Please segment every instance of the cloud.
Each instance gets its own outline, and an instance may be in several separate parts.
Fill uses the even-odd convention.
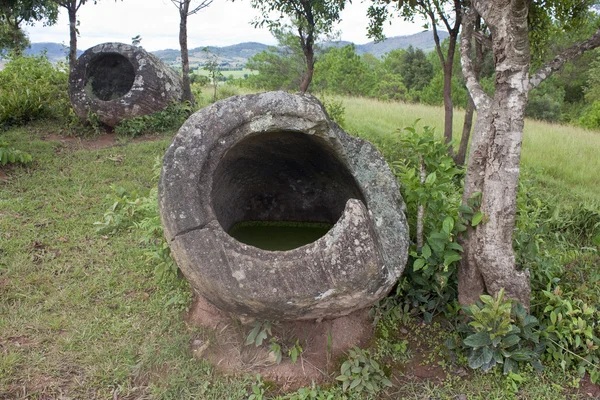
[[[78,39],[78,48],[84,50],[100,43],[113,41],[130,43],[133,36],[141,35],[143,47],[151,51],[168,48],[179,49],[179,16],[176,7],[168,0],[127,0],[115,2],[111,0],[104,0],[95,5],[91,2],[81,7],[78,13],[80,37]],[[269,44],[276,44],[268,29],[256,29],[249,23],[259,15],[256,10],[252,9],[248,0],[232,1],[215,0],[209,7],[188,18],[188,47],[192,48],[210,45],[224,46],[251,41]],[[366,36],[367,19],[366,12],[368,3],[349,4],[342,14],[342,21],[338,28],[341,33],[341,39],[361,44],[370,41]],[[56,26],[44,27],[40,24],[26,28],[32,42],[57,42],[69,45],[69,33],[68,18],[65,10],[62,9]],[[393,36],[411,34],[422,30],[422,24],[412,24],[396,19],[385,30],[386,36]]]

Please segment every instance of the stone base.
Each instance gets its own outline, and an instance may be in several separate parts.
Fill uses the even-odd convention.
[[[353,346],[365,347],[370,343],[373,333],[372,319],[368,316],[368,309],[361,310],[340,318],[321,321],[307,321],[285,322],[273,326],[272,332],[278,343],[292,346],[298,339],[304,351],[295,364],[287,356],[287,350],[283,349],[283,359],[280,364],[276,364],[273,356],[268,349],[268,340],[260,347],[245,344],[252,320],[245,321],[245,325],[238,319],[217,309],[200,296],[196,296],[187,317],[188,324],[207,328],[203,335],[190,344],[195,357],[208,360],[220,373],[232,374],[239,373],[260,374],[263,380],[276,382],[285,391],[295,390],[301,387],[330,380],[339,374],[340,361]]]

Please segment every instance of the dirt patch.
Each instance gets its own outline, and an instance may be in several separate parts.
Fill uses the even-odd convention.
[[[69,136],[64,136],[52,133],[42,136],[40,140],[58,142],[60,143],[60,147],[56,152],[87,150],[98,150],[110,147],[123,145],[129,143],[137,143],[161,140],[164,139],[164,136],[155,136],[147,135],[136,137],[125,142],[114,133],[107,133],[91,138],[84,138]]]
[[[600,399],[600,386],[592,383],[588,374],[587,373],[580,383],[579,393],[585,398],[596,399]]]
[[[272,333],[276,341],[281,344],[284,357],[280,364],[276,364],[274,355],[267,349],[268,341],[260,347],[244,344],[251,327],[245,326],[237,319],[215,308],[198,295],[186,319],[189,324],[209,328],[212,332],[190,343],[196,357],[206,359],[222,372],[231,374],[243,371],[252,374],[260,373],[264,380],[272,381],[280,385],[282,391],[294,390],[312,383],[320,383],[330,380],[338,371],[339,361],[352,346],[366,347],[371,340],[373,332],[372,321],[368,314],[368,310],[362,310],[340,318],[322,321],[306,321],[286,322],[273,326]],[[293,346],[297,340],[302,347],[303,351],[294,364],[287,356],[287,346]]]
[[[0,170],[0,183],[7,183],[9,179],[7,174],[1,169]]]

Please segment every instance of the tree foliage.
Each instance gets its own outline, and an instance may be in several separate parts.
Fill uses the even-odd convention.
[[[306,92],[312,80],[315,63],[315,44],[319,38],[331,34],[335,23],[339,21],[341,12],[344,8],[346,0],[277,0],[273,1],[261,0],[251,0],[252,7],[260,11],[261,17],[253,22],[256,27],[266,27],[273,32],[281,28],[290,19],[295,30],[306,61],[306,69],[300,87],[300,92]]]
[[[19,54],[30,44],[25,33],[22,29],[22,24],[27,24],[31,25],[42,20],[45,25],[51,25],[56,22],[58,15],[58,10],[56,4],[50,0],[0,0],[0,50],[5,49],[10,49]]]

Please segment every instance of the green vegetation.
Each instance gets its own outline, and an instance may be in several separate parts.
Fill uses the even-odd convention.
[[[188,325],[184,318],[192,298],[191,288],[179,275],[158,219],[156,186],[160,161],[171,135],[194,108],[187,104],[172,106],[163,112],[123,122],[116,131],[123,139],[111,148],[73,150],[63,144],[42,137],[74,125],[66,96],[66,74],[38,57],[12,60],[0,76],[11,110],[5,120],[0,145],[0,165],[11,164],[0,177],[0,304],[0,397],[151,398],[230,398],[331,399],[372,398],[457,398],[583,398],[590,389],[589,381],[600,381],[600,287],[600,254],[600,135],[595,131],[528,120],[525,128],[522,175],[514,240],[518,264],[531,272],[532,303],[530,316],[518,305],[488,296],[462,314],[456,300],[456,269],[462,250],[455,240],[465,228],[483,222],[475,195],[467,210],[459,208],[463,171],[455,166],[440,138],[443,111],[438,107],[332,95],[322,97],[329,113],[351,133],[372,141],[384,154],[403,186],[413,244],[405,274],[394,293],[372,308],[377,334],[368,349],[352,349],[324,386],[313,385],[284,395],[271,383],[245,376],[225,377],[194,356],[189,343],[207,340],[216,333]],[[284,356],[302,363],[303,342],[271,337],[271,322],[257,321],[247,338],[249,345],[266,346],[279,362]],[[335,73],[335,59],[351,60],[343,67],[389,64],[390,72],[408,53],[400,52],[382,62],[353,55],[352,48],[341,48],[323,57]],[[212,102],[213,89],[192,85],[198,108]],[[244,92],[238,87],[219,85],[217,99]],[[328,81],[351,93],[355,83],[333,76]],[[434,370],[433,379],[415,378],[412,371],[423,367]],[[154,141],[136,142],[127,138],[160,131]],[[399,79],[406,95],[417,91],[414,81]],[[246,226],[256,240],[256,229],[292,229],[288,226]],[[423,209],[422,245],[416,230],[418,210]],[[24,97],[14,85],[25,85],[37,82]],[[56,101],[38,101],[42,94]],[[460,131],[460,117],[454,129]]]
[[[33,120],[42,119],[54,119],[63,122],[67,122],[72,119],[74,115],[71,109],[67,91],[68,83],[68,75],[63,64],[54,66],[43,56],[35,57],[13,57],[0,72],[0,116],[0,129],[15,125],[21,125]]]

